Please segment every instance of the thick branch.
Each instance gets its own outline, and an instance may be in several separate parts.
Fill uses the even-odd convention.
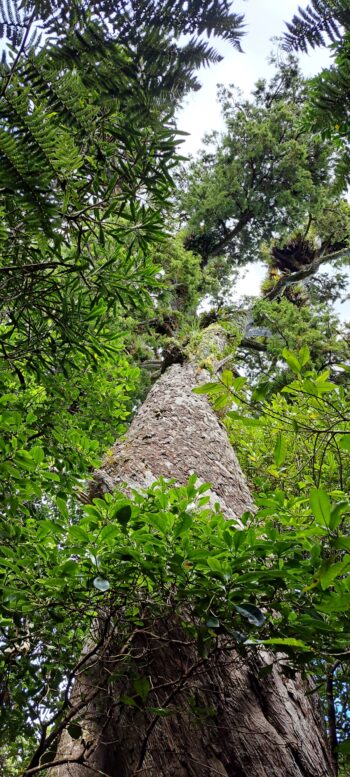
[[[319,268],[321,264],[341,258],[345,258],[350,256],[350,248],[348,248],[320,256],[317,256],[315,260],[296,272],[283,276],[269,292],[265,296],[266,299],[273,300],[281,295],[285,288],[315,274]]]
[[[264,343],[259,342],[252,338],[245,338],[240,342],[239,346],[240,348],[244,348],[253,350],[261,352],[265,352],[267,351],[267,347]]]

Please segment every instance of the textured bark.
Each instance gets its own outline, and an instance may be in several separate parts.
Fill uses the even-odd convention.
[[[96,473],[100,492],[111,490],[125,482],[131,488],[149,487],[158,477],[173,478],[179,483],[184,483],[193,472],[201,481],[212,483],[211,500],[213,504],[219,501],[227,517],[239,519],[244,511],[253,509],[253,503],[239,464],[225,432],[206,399],[193,393],[192,389],[203,373],[192,364],[173,366],[157,381],[131,425],[125,441],[118,442],[104,462],[103,469]],[[96,495],[95,484],[92,491]]]
[[[62,736],[57,759],[78,759],[80,752],[88,760],[85,766],[73,762],[55,768],[55,777],[92,777],[97,773],[115,777],[212,777],[333,777],[334,772],[325,739],[323,725],[314,695],[305,695],[310,688],[300,677],[293,681],[281,674],[275,659],[263,650],[247,656],[225,648],[224,642],[208,660],[200,658],[175,620],[171,617],[157,624],[157,635],[138,634],[132,642],[133,651],[142,659],[143,669],[153,688],[147,706],[174,710],[170,717],[159,717],[155,711],[138,710],[119,703],[120,695],[131,691],[128,670],[116,680],[108,681],[97,663],[76,682],[72,703],[99,690],[87,707],[83,725],[84,732],[82,740],[72,740],[67,732]],[[193,471],[201,480],[213,483],[211,498],[213,502],[219,501],[226,515],[238,521],[243,512],[252,508],[252,500],[241,470],[224,430],[205,397],[192,394],[192,387],[201,376],[195,366],[189,364],[170,368],[155,385],[132,423],[125,440],[116,444],[96,475],[95,494],[121,486],[139,489],[152,483],[161,475],[183,484]],[[259,672],[272,663],[272,672]],[[109,673],[115,668],[110,656]],[[164,633],[167,640],[159,640]]]

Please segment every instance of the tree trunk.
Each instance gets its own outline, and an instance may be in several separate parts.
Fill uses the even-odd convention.
[[[139,633],[132,641],[132,649],[140,661],[151,688],[146,709],[137,709],[120,702],[120,695],[130,693],[130,665],[118,679],[109,679],[114,668],[113,650],[109,652],[109,667],[93,658],[93,666],[76,681],[71,704],[93,697],[86,707],[80,739],[72,739],[66,730],[61,738],[57,760],[71,760],[55,768],[55,777],[92,777],[98,773],[110,777],[244,777],[332,777],[334,773],[326,742],[323,723],[314,694],[305,694],[311,688],[299,677],[292,680],[281,674],[275,656],[260,650],[250,654],[226,648],[223,642],[208,659],[201,658],[176,620],[170,617],[153,626],[153,635]],[[220,502],[225,513],[238,521],[243,512],[252,508],[252,500],[239,465],[223,428],[205,397],[191,393],[200,373],[194,365],[173,365],[156,383],[132,423],[125,441],[117,443],[96,476],[95,494],[121,486],[140,489],[148,486],[161,476],[184,483],[193,472],[203,481],[212,483],[211,500]],[[272,664],[271,672],[266,671],[267,664]]]

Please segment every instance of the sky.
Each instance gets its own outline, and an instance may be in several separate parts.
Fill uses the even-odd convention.
[[[195,154],[199,150],[203,136],[214,129],[220,131],[223,127],[219,106],[217,102],[217,84],[233,84],[238,87],[248,96],[257,79],[271,75],[274,69],[267,62],[270,53],[276,45],[270,40],[274,37],[281,36],[286,28],[285,22],[290,21],[300,6],[305,8],[310,0],[234,0],[232,10],[245,14],[246,34],[242,42],[243,54],[236,51],[226,42],[216,41],[216,47],[224,58],[219,64],[199,70],[199,79],[202,85],[201,90],[189,96],[178,116],[178,128],[189,133],[181,148],[181,153],[185,155]],[[240,272],[240,276],[234,287],[233,298],[237,301],[244,295],[258,295],[262,281],[266,273],[266,267],[260,261]],[[330,60],[327,50],[321,48],[299,57],[304,76],[312,76],[328,65]],[[350,302],[344,303],[338,302],[335,306],[336,311],[341,318],[350,319]],[[332,267],[325,265],[321,271],[331,271]]]
[[[234,11],[245,14],[246,34],[242,42],[243,54],[237,52],[228,42],[216,41],[216,46],[223,58],[222,62],[209,68],[202,68],[198,76],[203,86],[200,91],[189,96],[178,117],[179,129],[191,133],[182,147],[182,152],[189,154],[194,153],[198,150],[203,135],[212,130],[219,130],[222,126],[219,107],[216,98],[218,83],[228,85],[232,83],[248,95],[257,79],[270,75],[272,68],[267,64],[267,59],[273,47],[272,37],[281,36],[285,28],[284,21],[290,21],[300,5],[306,7],[308,0],[257,0],[234,0],[232,6]],[[303,71],[306,76],[314,74],[329,63],[327,49],[318,49],[309,55],[303,55],[300,59]]]

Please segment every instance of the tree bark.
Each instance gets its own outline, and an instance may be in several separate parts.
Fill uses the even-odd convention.
[[[133,654],[140,660],[151,687],[146,709],[131,707],[120,702],[120,695],[131,693],[130,667],[113,679],[114,660],[111,652],[108,667],[94,658],[90,671],[84,671],[76,681],[72,699],[72,705],[88,698],[79,739],[72,739],[67,731],[62,735],[56,759],[70,761],[54,768],[55,777],[93,777],[97,774],[113,777],[298,777],[333,777],[334,772],[326,741],[322,718],[314,694],[305,694],[311,687],[298,675],[295,681],[281,674],[275,656],[261,650],[248,654],[220,643],[208,659],[201,658],[176,620],[171,615],[153,626],[153,635],[141,628],[131,641]],[[157,381],[132,423],[125,440],[117,443],[96,475],[94,495],[119,487],[138,489],[148,486],[161,476],[184,483],[194,471],[201,481],[212,482],[211,500],[220,503],[227,516],[238,521],[243,512],[253,508],[250,493],[225,431],[205,397],[191,392],[201,373],[193,364],[173,366]],[[173,714],[157,713],[160,708]]]

